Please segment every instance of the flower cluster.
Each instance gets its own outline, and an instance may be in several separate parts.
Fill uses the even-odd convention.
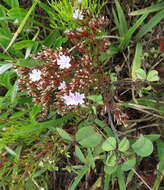
[[[44,61],[46,64],[41,65],[33,67],[18,68],[17,70],[20,75],[20,82],[19,86],[24,89],[27,89],[30,96],[32,96],[34,101],[38,104],[42,105],[46,110],[55,110],[59,112],[65,112],[78,109],[79,106],[83,104],[87,105],[87,96],[94,94],[101,93],[100,87],[109,82],[110,78],[105,74],[103,63],[99,59],[100,54],[108,49],[109,42],[101,37],[102,35],[101,28],[106,27],[109,22],[107,18],[101,17],[96,18],[92,18],[86,10],[81,13],[75,11],[74,17],[80,19],[84,16],[85,17],[85,21],[81,27],[71,31],[65,31],[65,35],[69,38],[73,45],[73,48],[70,49],[64,48],[57,49],[57,50],[46,48],[36,54],[31,55],[31,58]]]

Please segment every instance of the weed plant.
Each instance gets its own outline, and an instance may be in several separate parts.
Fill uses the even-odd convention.
[[[106,1],[94,0],[64,0],[43,2],[38,0],[31,1],[32,5],[28,9],[17,0],[3,0],[0,6],[0,152],[1,156],[0,163],[0,189],[17,189],[28,190],[61,188],[63,184],[56,185],[56,181],[62,172],[74,174],[74,178],[70,178],[64,188],[69,190],[82,189],[101,189],[105,190],[114,189],[124,190],[145,188],[155,190],[163,188],[162,182],[164,173],[164,143],[162,139],[164,135],[164,131],[161,124],[164,118],[164,104],[162,88],[163,83],[162,72],[158,68],[163,60],[162,49],[157,48],[146,53],[146,39],[151,36],[151,32],[163,22],[164,16],[164,3],[160,1],[152,1],[147,7],[124,14],[127,6],[117,0]],[[142,173],[141,168],[142,163],[150,158],[154,159],[155,165],[152,170],[153,178],[149,181],[148,177]],[[153,66],[148,63],[151,59],[156,61]],[[106,15],[104,10],[110,10],[111,15]],[[40,15],[38,10],[43,11],[45,16]],[[101,174],[97,168],[101,168]],[[64,174],[61,179],[64,180]]]

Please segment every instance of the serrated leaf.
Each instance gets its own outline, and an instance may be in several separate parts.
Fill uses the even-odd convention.
[[[146,78],[146,72],[142,69],[140,68],[136,70],[135,73],[135,74],[138,79],[145,80]]]
[[[118,150],[122,152],[126,152],[129,148],[130,145],[129,141],[125,136],[120,142],[118,146]]]
[[[130,159],[124,162],[121,166],[121,170],[123,171],[127,171],[131,169],[135,166],[136,162],[136,158],[132,158],[134,159]]]
[[[60,128],[56,128],[57,131],[62,138],[67,140],[72,141],[74,139],[70,136],[72,135],[70,135],[64,130]]]
[[[114,137],[110,137],[104,141],[102,145],[102,149],[105,151],[111,151],[116,149],[116,139]]]
[[[132,145],[132,147],[136,154],[142,157],[146,157],[150,155],[153,151],[153,145],[151,141],[147,138],[142,135],[141,135],[137,141]]]
[[[151,82],[156,81],[158,81],[159,80],[158,71],[154,70],[153,70],[149,71],[149,72],[147,76],[147,80]]]

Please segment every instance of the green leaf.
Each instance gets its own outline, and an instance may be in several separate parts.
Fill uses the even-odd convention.
[[[83,153],[82,152],[80,148],[76,145],[75,148],[75,153],[76,155],[82,163],[86,164],[86,160]]]
[[[17,0],[2,0],[9,5],[11,7],[19,7],[19,1]]]
[[[150,155],[153,151],[153,145],[151,141],[147,138],[142,135],[141,134],[139,138],[132,146],[132,147],[136,154],[142,157],[146,157]]]
[[[56,128],[57,131],[62,138],[67,140],[72,141],[74,139],[69,135],[71,134],[69,134],[64,130],[60,128]]]
[[[111,151],[116,149],[116,139],[114,137],[110,137],[104,141],[102,145],[102,149],[105,151]]]
[[[85,147],[89,148],[93,148],[97,146],[99,143],[100,145],[100,143],[102,139],[101,135],[97,133],[93,133],[91,136],[87,137],[84,139],[79,141],[80,144]]]
[[[103,104],[103,100],[102,95],[93,95],[86,97],[90,100],[92,100],[92,101],[97,103],[98,104]]]
[[[122,172],[121,168],[118,168],[117,172],[118,182],[119,186],[119,190],[126,190],[125,177],[123,171]]]
[[[85,139],[85,138],[91,136],[94,132],[95,134],[95,132],[92,126],[86,126],[78,130],[78,132],[76,134],[76,140],[79,141]]]
[[[163,2],[161,3],[155,4],[150,6],[143,9],[137,10],[130,13],[129,15],[134,16],[144,14],[148,14],[152,12],[158,11],[162,9],[164,9],[164,3]]]
[[[122,152],[126,152],[129,148],[130,145],[129,141],[125,136],[120,142],[118,146],[118,150]]]
[[[118,166],[119,165],[114,165],[116,166],[105,166],[104,169],[105,173],[109,175],[110,175],[117,172]]]
[[[160,161],[164,162],[164,141],[160,139],[156,142],[157,146],[157,150],[158,154],[157,153],[158,157],[159,161]]]
[[[114,167],[116,164],[117,158],[115,154],[112,153],[108,155],[105,163],[107,166]]]
[[[142,69],[140,68],[136,70],[135,73],[135,74],[137,78],[142,80],[146,80],[146,72]]]
[[[134,59],[133,60],[132,67],[131,71],[132,70],[131,76],[132,74],[132,80],[136,80],[137,79],[136,72],[137,69],[140,69],[141,65],[142,51],[142,45],[139,41],[136,46],[135,55]]]
[[[146,135],[144,136],[153,142],[159,139],[161,135],[159,134],[148,134],[150,135]]]
[[[132,158],[134,159],[130,159],[126,161],[121,165],[121,169],[122,171],[126,171],[130,170],[135,166],[136,162],[136,158]]]
[[[8,16],[13,19],[15,19],[22,20],[25,16],[27,13],[27,11],[25,9],[21,8],[13,8],[8,11]]]
[[[153,82],[154,81],[158,81],[159,79],[158,75],[158,71],[154,70],[150,70],[152,71],[149,71],[147,76],[147,80],[151,82],[152,81]]]
[[[33,105],[31,112],[30,113],[30,117],[32,121],[35,121],[35,118],[37,115],[42,109],[42,107],[37,105],[35,105],[34,107]]]
[[[17,49],[17,50],[25,48],[31,47],[39,42],[35,41],[29,40],[21,40],[23,41],[16,42],[13,46],[13,48]]]
[[[142,27],[136,36],[137,39],[141,39],[145,34],[152,30],[152,28],[156,26],[164,17],[164,9],[160,11],[156,14],[156,15],[151,18],[149,22]]]
[[[115,0],[116,10],[117,8],[118,20],[118,27],[120,35],[121,36],[123,36],[127,33],[128,29],[127,22],[125,16],[125,15],[121,6],[118,0]]]
[[[16,63],[16,65],[20,65],[22,67],[33,67],[45,64],[47,64],[47,62],[39,60],[31,59],[18,59]]]

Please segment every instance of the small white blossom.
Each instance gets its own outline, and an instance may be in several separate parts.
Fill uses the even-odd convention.
[[[69,106],[70,105],[74,105],[83,104],[84,102],[85,95],[83,94],[81,94],[77,92],[74,93],[70,92],[69,95],[67,95],[63,96],[64,102],[65,104]]]
[[[68,56],[64,55],[60,55],[58,59],[57,60],[57,64],[58,64],[60,69],[65,69],[66,68],[67,69],[71,67],[70,60],[71,62],[71,58]]]
[[[58,88],[60,90],[64,89],[66,86],[66,84],[64,80],[63,82],[61,82]]]
[[[83,15],[81,11],[77,8],[75,8],[73,14],[73,18],[76,19],[83,20]]]
[[[41,71],[40,71],[36,69],[32,70],[32,73],[28,74],[31,76],[29,76],[32,82],[33,81],[34,82],[40,80],[41,78]]]

